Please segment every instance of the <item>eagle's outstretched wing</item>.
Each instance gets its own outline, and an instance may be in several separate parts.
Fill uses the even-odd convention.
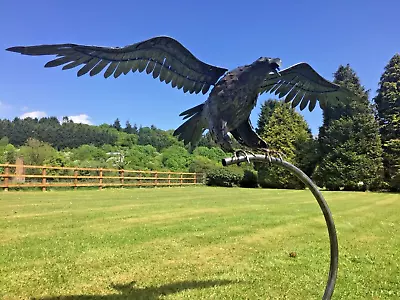
[[[107,67],[104,76],[106,78],[113,74],[115,78],[132,71],[151,73],[154,78],[159,78],[161,82],[171,83],[172,87],[183,88],[184,92],[197,93],[201,91],[205,94],[227,70],[227,69],[214,66],[204,63],[198,59],[180,43],[171,37],[159,36],[137,43],[123,47],[108,47],[92,46],[72,44],[60,44],[29,46],[11,47],[6,50],[28,55],[56,55],[57,58],[47,63],[44,67],[53,67],[64,65],[62,69],[69,69],[83,65],[76,75],[81,76],[89,72],[92,77],[97,74]]]
[[[318,99],[321,108],[334,104],[345,99],[354,96],[351,92],[345,88],[331,82],[322,77],[309,65],[305,63],[299,63],[281,71],[279,76],[278,74],[268,75],[267,77],[261,85],[259,93],[261,94],[265,92],[275,93],[280,98],[285,96],[285,102],[292,102],[292,107],[295,107],[300,104],[300,109],[302,110],[309,104],[309,110],[312,111],[315,107]]]

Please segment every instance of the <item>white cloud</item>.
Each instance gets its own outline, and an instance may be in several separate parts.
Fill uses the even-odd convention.
[[[33,112],[28,112],[21,115],[20,117],[21,119],[30,118],[38,118],[38,119],[42,118],[47,117],[47,113],[42,111],[31,111]]]
[[[91,118],[86,114],[78,114],[80,115],[76,115],[68,116],[68,119],[71,120],[75,123],[79,123],[93,125],[92,121],[90,120]],[[27,112],[21,115],[20,117],[21,119],[30,118],[36,118],[40,119],[41,118],[48,117],[47,113],[43,111],[30,111],[32,112]],[[60,123],[62,123],[62,117],[59,118]],[[0,103],[0,109],[1,107],[1,101]]]
[[[72,116],[68,116],[69,120],[71,120],[75,123],[79,123],[92,125],[93,124],[90,120],[90,117],[88,115],[84,114],[80,114],[78,115]]]

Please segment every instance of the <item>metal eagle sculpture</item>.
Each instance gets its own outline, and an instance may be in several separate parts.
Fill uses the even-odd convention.
[[[204,131],[208,129],[214,141],[225,151],[235,153],[229,133],[243,146],[253,149],[258,149],[270,152],[266,143],[254,130],[250,122],[249,116],[257,101],[259,95],[266,92],[274,93],[280,98],[285,97],[285,102],[291,102],[292,107],[300,106],[301,111],[308,105],[310,112],[315,108],[317,100],[321,108],[333,104],[352,95],[348,90],[324,79],[306,63],[299,63],[280,71],[281,62],[280,58],[273,58],[261,57],[249,65],[245,65],[228,72],[227,69],[207,64],[201,61],[180,43],[171,37],[160,36],[123,47],[107,47],[70,44],[55,44],[32,46],[22,46],[12,47],[5,50],[28,55],[56,55],[55,59],[47,63],[44,67],[54,67],[63,65],[63,70],[69,69],[83,65],[77,73],[78,77],[88,73],[93,76],[105,69],[104,76],[106,78],[112,75],[116,78],[123,74],[131,72],[145,72],[175,88],[181,89],[185,92],[205,94],[212,88],[207,100],[203,103],[180,113],[187,121],[174,131],[174,135],[187,144],[197,144]]]

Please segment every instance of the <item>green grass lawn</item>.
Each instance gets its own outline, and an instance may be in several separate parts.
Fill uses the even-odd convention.
[[[309,191],[290,191],[278,190],[199,187],[180,188],[91,190],[36,192],[0,192],[0,299],[257,299],[321,299],[327,278],[329,263],[329,244],[326,226],[320,209]],[[325,192],[324,195],[333,213],[338,233],[340,251],[339,273],[333,299],[400,299],[400,194]],[[289,252],[296,252],[296,258],[289,257]]]

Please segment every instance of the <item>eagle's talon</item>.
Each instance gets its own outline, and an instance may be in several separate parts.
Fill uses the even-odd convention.
[[[234,156],[233,157],[237,159],[238,159],[240,155],[243,155],[246,159],[249,164],[250,164],[249,154],[253,155],[254,157],[255,155],[254,153],[250,151],[246,152],[245,150],[239,149],[234,152]],[[238,162],[237,165],[240,166],[240,162]]]
[[[265,158],[268,160],[269,164],[272,164],[272,158],[271,154],[275,155],[282,163],[283,161],[283,157],[287,156],[283,153],[276,150],[272,150],[267,148],[260,148],[259,150],[263,151],[265,154]]]

